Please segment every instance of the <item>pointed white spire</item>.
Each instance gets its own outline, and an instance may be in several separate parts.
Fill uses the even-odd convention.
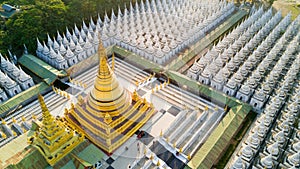
[[[79,37],[79,41],[77,42],[80,42],[76,44],[81,44],[79,45],[84,46],[85,43],[82,37],[80,35]]]
[[[56,52],[58,50],[60,46],[59,46],[58,42],[54,39],[53,46],[53,48]]]
[[[49,61],[50,64],[52,65],[53,64],[55,59],[56,59],[57,55],[56,53],[50,45],[49,49],[50,47],[49,52],[50,54],[48,56],[50,60]]]
[[[118,17],[116,18],[120,19],[123,15],[122,12],[120,8],[120,6],[118,6]]]
[[[86,25],[84,20],[82,20],[82,27],[81,32],[83,29],[86,33],[88,31],[88,27]]]
[[[90,24],[89,26],[88,33],[93,34],[94,32],[93,26]]]
[[[60,48],[59,50],[62,55],[65,55],[67,51],[63,44],[62,45],[61,43]]]
[[[63,36],[63,42],[62,40],[63,45],[68,46],[69,42],[66,36],[65,35],[64,33]]]
[[[37,39],[37,51],[42,52],[43,50],[43,46],[40,42],[38,38]]]
[[[111,19],[116,19],[116,18],[113,8],[111,14]]]
[[[43,53],[46,57],[49,53],[49,49],[45,43],[44,41]]]
[[[73,51],[77,54],[81,53],[83,50],[80,44],[78,43],[76,46],[75,51]],[[80,39],[82,39],[81,37]]]
[[[130,14],[132,14],[134,10],[133,7],[131,0],[130,3],[130,12],[129,10]]]
[[[57,33],[57,40],[58,42],[62,42],[62,37],[59,32],[58,30]]]
[[[84,39],[86,38],[86,34],[83,28],[81,30],[80,37]]]
[[[73,40],[72,39],[71,37],[70,41],[69,46],[71,50],[74,50],[76,46]]]
[[[104,23],[109,23],[110,21],[109,17],[108,16],[106,11],[105,10]]]
[[[70,39],[72,36],[70,32],[69,31],[68,27],[66,27],[66,35],[67,39]]]
[[[96,28],[96,26],[91,16],[90,20],[90,24],[88,25],[94,29]]]
[[[78,36],[79,36],[80,32],[76,24],[75,23],[74,29],[75,35]]]
[[[139,4],[138,6],[138,1],[136,1],[135,6],[135,11],[138,15],[140,13]]]
[[[99,14],[98,12],[97,25],[99,25],[100,27],[104,24],[103,23]]]
[[[68,46],[65,57],[65,58],[69,59],[67,58],[73,58],[74,56],[74,54],[70,48]],[[80,46],[80,45],[79,44],[79,46]],[[76,48],[77,48],[77,47],[76,46]]]
[[[53,44],[53,42],[48,33],[47,32],[48,44],[47,42],[48,46],[52,46]]]
[[[93,40],[93,38],[90,32],[88,32],[87,35],[87,41],[88,39],[91,43]]]
[[[57,55],[56,60],[58,63],[65,61],[65,57],[64,59],[59,51],[58,50],[56,57]]]
[[[124,17],[124,18],[128,18],[127,17],[129,13],[125,2],[124,5],[125,6],[124,9],[124,15],[123,13]]]
[[[75,32],[74,31],[73,29],[72,36],[72,41],[73,39],[74,43],[77,43],[78,39]]]

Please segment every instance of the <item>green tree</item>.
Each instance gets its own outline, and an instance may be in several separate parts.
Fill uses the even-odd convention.
[[[4,45],[8,48],[16,51],[17,55],[21,55],[23,51],[23,44],[26,44],[30,52],[34,54],[36,47],[36,38],[38,37],[42,39],[46,39],[46,34],[55,35],[56,31],[59,30],[61,31],[64,30],[67,23],[65,23],[65,17],[67,10],[64,4],[61,0],[36,0],[34,5],[34,7],[28,9],[16,14],[12,17],[7,20],[6,25],[6,33],[3,39],[4,41]]]
[[[15,15],[6,22],[6,26],[7,30],[5,35],[4,38],[4,43],[9,49],[13,49],[13,51],[18,51],[17,55],[20,55],[23,50],[23,44],[26,44],[29,48],[29,50],[34,51],[33,48],[35,48],[36,44],[36,40],[34,39],[40,35],[44,32],[43,25],[43,20],[42,16],[43,12],[38,9],[35,8],[22,12]]]

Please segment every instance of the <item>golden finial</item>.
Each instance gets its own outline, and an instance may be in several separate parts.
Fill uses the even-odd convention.
[[[13,132],[13,136],[17,136],[17,134],[14,130]]]
[[[153,160],[154,158],[152,153],[150,156],[150,160]]]
[[[162,89],[163,85],[164,84],[160,83],[160,89]]]
[[[175,149],[176,147],[176,143],[174,141],[173,146]]]
[[[139,99],[139,96],[136,90],[134,90],[132,97],[133,100],[136,101]]]
[[[80,96],[79,94],[78,99],[78,104],[81,105],[84,103],[84,99],[81,94]]]
[[[112,57],[112,71],[116,70],[115,69],[115,56],[113,52]]]
[[[103,45],[102,41],[100,37],[100,34],[98,34],[99,41],[98,50],[99,66],[98,74],[99,73],[100,74],[108,74],[109,72],[109,68],[107,64],[107,61],[106,50]]]
[[[167,137],[166,140],[166,142],[169,142],[169,137]]]
[[[0,133],[2,138],[5,139],[7,138],[6,134],[1,132],[2,133]]]
[[[160,137],[164,136],[163,135],[162,129],[160,132]]]
[[[160,163],[158,159],[157,166],[160,166]]]
[[[151,92],[154,93],[154,88],[153,89],[152,87]]]
[[[182,147],[180,147],[179,152],[180,153],[182,153]]]
[[[38,98],[41,108],[43,112],[46,111],[48,111],[48,108],[47,108],[45,103],[44,100],[43,96],[40,94],[38,94]]]
[[[15,118],[12,118],[12,122],[15,123],[17,122]]]
[[[144,154],[146,155],[147,151],[146,147],[144,150]]]
[[[3,118],[2,121],[2,125],[6,125],[6,122]]]
[[[105,116],[104,121],[107,125],[108,124],[112,121],[111,115],[110,117],[109,113],[106,112]]]
[[[83,87],[83,84],[80,80],[79,82],[79,86],[82,87]]]
[[[73,79],[71,79],[70,75],[68,78],[70,83],[74,82],[73,81]]]
[[[32,115],[32,119],[35,120],[38,118],[34,115]]]
[[[22,117],[22,121],[25,122],[26,120],[26,119],[23,115]]]
[[[187,159],[190,160],[191,160],[191,158],[190,154],[188,154]]]
[[[64,109],[64,114],[68,114],[68,112],[69,112],[67,108]]]
[[[73,102],[71,102],[71,109],[73,109],[74,111],[75,107],[75,106]]]
[[[207,111],[208,110],[208,106],[206,105],[204,110]]]

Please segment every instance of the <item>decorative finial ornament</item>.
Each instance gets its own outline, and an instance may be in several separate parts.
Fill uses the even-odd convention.
[[[157,166],[160,166],[160,163],[158,159]]]
[[[48,109],[44,101],[44,99],[42,95],[40,94],[38,94],[38,99],[41,106],[41,108],[43,112],[48,111]]]
[[[191,156],[192,155],[188,154],[187,159],[190,160],[191,160]]]
[[[150,156],[150,160],[153,160],[154,158],[152,153]]]
[[[100,35],[99,33],[98,35],[99,43],[98,50],[99,66],[98,74],[101,75],[106,75],[110,74],[109,67],[107,65],[107,59],[106,50],[103,45]]]
[[[206,112],[208,110],[208,106],[206,104],[205,109]]]
[[[6,122],[3,118],[2,121],[2,125],[6,125]]]

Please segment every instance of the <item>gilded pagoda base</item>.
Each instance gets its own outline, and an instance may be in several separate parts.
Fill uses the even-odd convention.
[[[87,112],[80,106],[78,104],[65,113],[65,119],[72,128],[75,128],[81,132],[92,142],[97,146],[103,150],[108,156],[112,155],[114,151],[124,143],[149,120],[156,111],[153,106],[146,102],[141,100],[135,102],[134,100],[125,113],[114,118],[116,119],[107,125],[105,124],[104,119],[98,121],[97,126],[89,125],[87,121],[80,118],[87,118],[91,115]],[[109,128],[104,131],[105,127]],[[101,129],[97,128],[95,127],[100,127],[101,125]],[[95,120],[94,123],[97,123]]]

